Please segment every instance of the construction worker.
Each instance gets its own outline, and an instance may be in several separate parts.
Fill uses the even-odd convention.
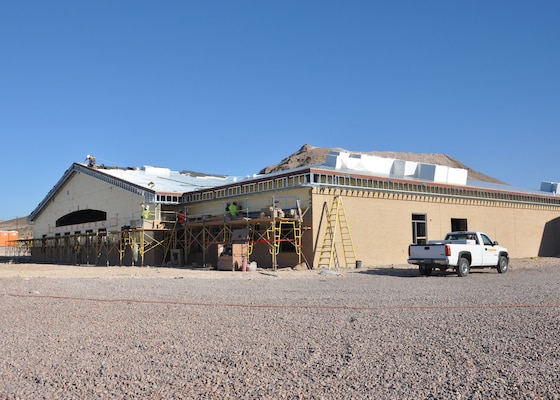
[[[95,157],[93,155],[89,155],[89,153],[86,157],[86,161],[88,161],[88,167],[94,167],[96,163]]]
[[[236,202],[233,202],[229,207],[229,212],[232,218],[235,217],[236,217],[238,208]]]
[[[149,205],[148,205],[141,207],[143,208],[141,213],[141,217],[143,220],[147,220],[149,217],[150,216]]]
[[[178,219],[177,219],[180,224],[183,224],[185,221],[185,215],[183,211],[180,211],[178,215]]]
[[[82,255],[81,246],[79,240],[77,240],[75,245],[74,247],[74,251],[76,254],[76,263],[77,265],[81,265],[82,263]]]

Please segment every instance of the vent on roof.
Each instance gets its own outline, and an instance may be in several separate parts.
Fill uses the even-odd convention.
[[[549,192],[555,194],[559,194],[559,187],[560,183],[554,182],[549,182],[543,181],[542,183],[541,181],[541,186],[540,190],[542,191]]]
[[[171,170],[167,168],[157,167],[148,166],[144,166],[144,170],[146,174],[146,175],[159,176],[170,176],[171,174]]]
[[[385,175],[398,178],[412,178],[434,182],[465,185],[466,184],[468,173],[466,169],[448,167],[448,166],[415,162],[382,157],[372,155],[352,153],[336,151],[331,151],[326,158],[325,165],[338,169],[347,169],[357,171],[363,171],[371,173]]]

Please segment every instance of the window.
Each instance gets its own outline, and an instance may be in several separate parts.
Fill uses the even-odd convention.
[[[481,235],[482,239],[484,245],[493,245],[493,243],[491,239],[487,236],[484,234]]]
[[[427,218],[426,214],[412,214],[412,244],[425,244],[427,240],[427,223],[426,225]]]
[[[451,231],[466,231],[468,230],[467,223],[467,219],[453,218],[451,220]]]
[[[98,230],[98,244],[105,243],[107,242],[107,233],[106,228],[103,228]]]

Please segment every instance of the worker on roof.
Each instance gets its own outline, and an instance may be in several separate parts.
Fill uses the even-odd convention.
[[[95,157],[93,155],[89,155],[89,153],[86,157],[86,161],[88,162],[88,167],[94,167],[96,163]]]

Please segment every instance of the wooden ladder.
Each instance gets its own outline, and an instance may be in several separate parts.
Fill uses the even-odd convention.
[[[340,267],[336,247],[337,228],[340,235],[340,241],[344,258],[345,267],[350,267],[352,260],[355,264],[356,258],[355,249],[353,243],[344,207],[341,196],[335,196],[333,200],[330,211],[328,213],[327,225],[319,258],[318,267],[320,268],[325,266],[329,269],[333,268],[333,263]]]

